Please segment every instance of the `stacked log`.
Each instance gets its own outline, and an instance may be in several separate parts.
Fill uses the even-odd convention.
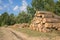
[[[44,18],[43,21],[43,23],[47,23],[45,22],[50,23],[60,23],[60,20],[55,18]]]
[[[45,23],[45,27],[51,27],[49,28],[53,27],[60,28],[60,23]]]
[[[30,29],[42,32],[46,32],[51,30],[49,29],[54,29],[54,28],[58,30],[60,30],[60,17],[51,12],[41,11],[37,11],[35,14],[35,16],[31,22],[30,27]]]

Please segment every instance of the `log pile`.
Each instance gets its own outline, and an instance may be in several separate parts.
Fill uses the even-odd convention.
[[[52,30],[50,29],[59,30],[60,30],[60,16],[58,16],[51,12],[43,11],[37,11],[35,14],[35,16],[31,22],[30,27],[30,29],[35,30],[42,32],[48,32]]]
[[[15,24],[7,27],[14,28],[28,28],[29,26],[29,24],[27,23],[22,23],[18,24]]]

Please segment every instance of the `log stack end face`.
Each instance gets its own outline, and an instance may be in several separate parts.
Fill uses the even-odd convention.
[[[59,18],[55,17],[57,15],[53,15],[51,12],[41,11],[37,11],[34,18],[33,19],[30,25],[30,27],[33,31],[34,30],[42,32],[46,32],[51,31],[51,29],[57,30],[55,29],[60,30],[60,22]]]

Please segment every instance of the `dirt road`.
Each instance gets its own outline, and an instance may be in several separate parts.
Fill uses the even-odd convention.
[[[35,37],[37,38],[33,37],[29,37],[23,33],[19,32],[16,31],[10,28],[0,28],[0,40],[58,40],[56,39],[60,40],[60,37],[56,37],[51,39],[52,38],[41,37],[37,37],[39,38]]]
[[[16,31],[10,28],[0,28],[0,40],[40,40],[40,39],[33,37],[29,37],[23,33],[19,32]]]
[[[17,32],[16,34],[16,31],[11,30],[13,29],[5,28],[0,28],[0,40],[26,40],[23,34]]]

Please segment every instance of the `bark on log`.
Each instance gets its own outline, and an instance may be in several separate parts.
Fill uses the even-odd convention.
[[[44,18],[43,21],[43,23],[47,23],[45,22],[50,23],[60,23],[60,20],[55,18]]]

